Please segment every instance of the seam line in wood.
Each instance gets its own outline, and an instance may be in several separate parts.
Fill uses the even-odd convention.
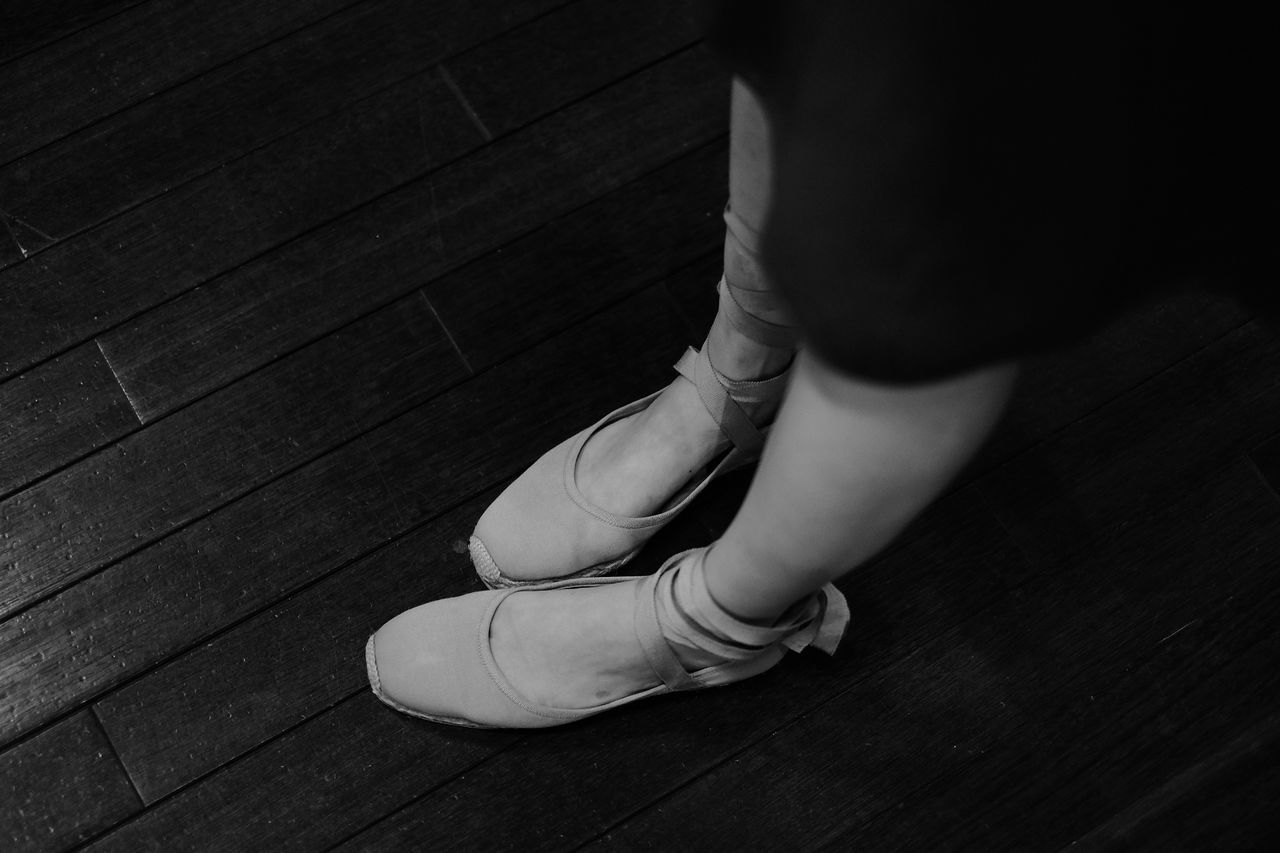
[[[455,80],[442,62],[438,67],[441,77],[451,91],[458,100],[468,115],[481,133],[486,142],[492,142],[494,137],[464,94]]]
[[[468,360],[445,323],[424,291],[420,287],[418,293],[421,297],[452,346],[469,375],[475,377],[475,372]]]
[[[99,338],[95,338],[94,341],[104,361],[108,367],[125,397],[140,426],[145,424],[143,416],[139,408],[129,392],[107,354],[103,345]]]
[[[88,710],[89,715],[101,733],[112,755],[115,759],[137,800],[140,807],[145,809],[147,804],[136,783],[129,768],[123,759],[116,745],[112,739],[103,722],[94,703],[89,705]]]

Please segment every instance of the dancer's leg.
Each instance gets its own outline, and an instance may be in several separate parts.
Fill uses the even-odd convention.
[[[689,382],[677,378],[646,410],[601,430],[587,445],[579,462],[579,484],[587,498],[613,512],[634,516],[656,511],[695,473],[727,448],[726,439]],[[769,123],[762,105],[748,87],[738,79],[732,89],[729,178],[731,210],[724,251],[726,280],[749,299],[748,311],[769,324],[788,325],[788,314],[769,297],[770,285],[753,252],[769,204],[771,148]],[[795,353],[792,344],[767,345],[742,334],[722,311],[717,313],[707,337],[717,370],[732,379],[756,379],[774,375],[786,368]]]
[[[1012,365],[995,367],[930,384],[901,387],[880,386],[838,374],[804,352],[743,507],[703,563],[703,581],[716,604],[744,620],[768,624],[793,603],[861,563],[885,545],[930,502],[976,450],[995,423],[1010,392],[1016,370]],[[541,701],[563,707],[586,707],[657,683],[630,628],[635,593],[630,583],[591,589],[547,591],[514,599],[500,610],[491,630],[495,655],[516,688]],[[690,669],[717,662],[697,649],[676,648],[677,654]]]
[[[730,612],[750,620],[771,620],[794,602],[865,561],[898,534],[934,498],[972,455],[993,426],[1010,392],[1015,374],[1013,365],[995,367],[938,382],[911,386],[884,386],[841,375],[810,354],[802,353],[764,455],[743,505],[728,530],[705,557],[706,582],[713,599]]]

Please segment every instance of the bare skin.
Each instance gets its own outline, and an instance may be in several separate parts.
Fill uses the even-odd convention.
[[[744,618],[768,622],[796,601],[868,559],[900,532],[938,494],[977,449],[996,422],[1011,391],[1017,369],[1008,364],[921,386],[887,387],[841,375],[807,354],[800,354],[791,386],[742,509],[705,559],[707,588],[720,605]],[[592,706],[657,684],[631,628],[637,581],[594,587],[512,595],[496,613],[490,632],[497,664],[519,691],[545,704],[568,708]],[[718,662],[709,655],[676,651],[688,670]]]
[[[701,468],[729,447],[689,381],[677,377],[646,410],[602,429],[584,448],[579,463],[579,487],[588,500],[618,515],[641,516],[657,511]],[[730,204],[736,216],[750,229],[758,231],[763,227],[771,191],[770,164],[771,129],[764,107],[741,81],[735,81],[731,95],[731,123],[729,167]],[[707,336],[713,365],[730,379],[758,379],[776,375],[788,366],[794,355],[793,348],[769,348],[739,334],[722,315],[717,315]],[[726,275],[738,285],[754,290],[770,290],[766,275],[750,259],[733,250],[726,241]],[[767,322],[786,324],[781,307],[756,315]]]
[[[578,485],[588,500],[612,512],[629,516],[647,515],[660,510],[693,475],[730,446],[702,403],[693,384],[678,376],[646,410],[609,425],[592,437],[583,450],[578,469]],[[753,379],[777,375],[792,361],[793,349],[766,347],[740,335],[719,315],[711,329],[710,344],[716,368],[733,379]]]

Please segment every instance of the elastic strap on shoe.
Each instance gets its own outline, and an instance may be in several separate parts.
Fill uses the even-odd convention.
[[[711,596],[706,586],[704,560],[709,547],[677,554],[654,575],[653,584],[656,617],[663,636],[668,644],[702,651],[730,661],[747,660],[778,644],[797,653],[811,644],[829,654],[834,652],[847,627],[850,613],[843,595],[830,584],[789,608],[773,625],[764,626],[744,621],[720,606]]]
[[[785,383],[785,375],[754,383],[736,383],[714,370],[707,353],[705,344],[701,352],[688,348],[674,367],[679,373],[694,384],[705,408],[734,446],[751,453],[759,453],[764,444],[764,435],[734,396],[737,389],[743,403],[765,402],[771,399],[770,394],[781,395],[781,387],[776,387],[777,383]]]
[[[724,275],[719,286],[720,309],[734,328],[746,337],[764,345],[774,347],[793,347],[798,339],[798,331],[785,304],[771,288],[759,259],[760,236],[727,206],[724,211],[726,234],[724,256]],[[784,322],[765,321],[764,316],[779,318]]]

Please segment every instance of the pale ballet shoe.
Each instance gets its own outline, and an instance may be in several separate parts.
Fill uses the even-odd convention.
[[[724,611],[704,596],[694,619],[679,611],[672,617],[678,579],[674,574],[686,559],[699,561],[707,549],[694,549],[671,557],[656,574],[645,578],[617,577],[559,581],[535,587],[478,592],[420,605],[393,618],[370,637],[366,647],[366,662],[372,690],[382,702],[405,714],[445,724],[481,728],[544,728],[577,721],[639,700],[674,692],[732,684],[772,668],[788,650],[799,651],[810,645],[832,654],[846,629],[849,615],[844,596],[830,584],[789,610],[778,625],[764,627],[745,623]],[[625,582],[639,580],[633,616],[635,635],[658,684],[611,701],[584,708],[551,707],[524,696],[511,685],[493,656],[489,632],[495,614],[507,597],[547,590]],[[672,629],[679,641],[726,658],[725,662],[688,672],[663,636],[662,618],[681,623]]]
[[[705,468],[674,495],[660,512],[635,518],[612,513],[586,499],[577,482],[578,461],[588,440],[605,426],[646,409],[661,391],[624,406],[547,452],[505,489],[481,516],[470,539],[469,551],[479,577],[491,588],[513,587],[555,580],[591,577],[614,571],[634,558],[643,545],[718,477],[758,460],[770,422],[784,393],[789,371],[761,380],[732,380],[715,369],[706,343],[700,351],[689,348],[674,367],[683,379],[694,384],[704,405],[732,447],[719,461]],[[791,327],[765,322],[748,310],[760,311],[772,295],[730,286],[723,278],[719,284],[720,307],[733,326],[749,337],[773,347],[793,345],[795,332]]]

